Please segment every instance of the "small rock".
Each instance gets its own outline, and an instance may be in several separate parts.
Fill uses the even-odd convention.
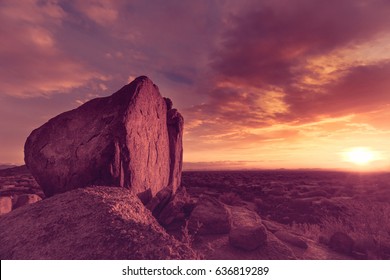
[[[15,209],[25,205],[31,204],[41,200],[43,199],[39,196],[35,194],[21,194],[23,195],[19,195],[14,198],[13,209]]]
[[[200,197],[198,202],[191,214],[189,220],[188,225],[190,232],[196,232],[199,234],[219,234],[228,233],[230,230],[230,217],[228,212],[224,205],[216,199],[209,197]]]
[[[336,232],[330,237],[329,242],[329,247],[335,251],[339,252],[344,254],[351,255],[353,250],[354,244],[355,243],[353,239],[348,235],[342,232]]]
[[[244,207],[233,206],[229,208],[231,213],[231,221],[232,225],[231,230],[229,234],[229,242],[231,246],[242,249],[248,251],[254,250],[261,246],[265,244],[267,240],[267,235],[266,230],[261,221],[260,217],[254,212]]]
[[[6,196],[4,197],[0,197],[0,215],[2,215],[8,213],[12,211],[12,201],[11,197]]]
[[[229,238],[229,243],[234,247],[249,251],[257,249],[260,246],[266,243],[267,237],[266,231],[264,226],[257,224],[258,225],[244,227],[240,228],[234,228],[230,231]]]

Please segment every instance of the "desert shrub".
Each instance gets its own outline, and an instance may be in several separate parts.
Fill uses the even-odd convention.
[[[204,259],[204,255],[200,252],[196,250],[195,251],[194,244],[195,238],[197,233],[203,224],[199,223],[198,222],[197,227],[193,233],[190,233],[190,231],[188,225],[188,220],[186,220],[186,221],[183,227],[182,226],[181,237],[181,242],[191,248],[196,257],[196,259]]]
[[[303,223],[299,223],[293,222],[291,225],[292,230],[301,234],[309,238],[314,240],[319,237],[321,233],[322,235],[322,229],[320,225],[316,224]]]
[[[348,218],[345,222],[350,235],[357,243],[357,244],[375,257],[384,258],[385,256],[383,250],[386,248],[390,247],[390,204],[386,203],[370,202],[349,201],[347,207],[349,209]],[[390,255],[386,257],[390,257]]]
[[[315,240],[321,238],[322,243],[324,239],[328,240],[336,232],[342,232],[348,234],[355,242],[357,250],[364,253],[368,259],[386,259],[390,258],[390,204],[384,203],[351,200],[344,202],[347,209],[343,215],[339,217],[327,216],[322,219],[320,223],[316,224],[302,224],[294,223],[291,225],[293,230],[307,237]]]
[[[193,244],[195,240],[196,235],[202,226],[202,225],[199,221],[197,224],[195,229],[191,231],[189,229],[189,221],[187,220],[186,219],[185,223],[182,228],[181,233],[181,240],[182,242],[190,247],[193,247]]]

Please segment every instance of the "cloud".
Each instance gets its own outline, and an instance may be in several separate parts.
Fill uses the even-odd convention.
[[[108,95],[140,75],[148,75],[160,88],[162,95],[172,98],[175,106],[183,113],[185,120],[185,157],[197,162],[231,160],[235,162],[265,155],[280,160],[287,155],[292,158],[307,149],[317,154],[321,142],[333,147],[341,140],[351,144],[368,145],[357,141],[374,141],[374,135],[384,137],[390,128],[385,120],[388,116],[390,60],[390,5],[384,0],[294,0],[249,0],[235,1],[205,0],[188,2],[179,0],[159,1],[90,0],[82,1],[29,0],[20,1],[0,0],[0,61],[0,98],[5,97],[0,105],[3,119],[12,119],[18,110],[34,115],[30,122],[37,125],[48,118],[96,96]],[[44,100],[52,101],[44,104],[51,108],[50,113],[37,105]],[[25,135],[32,126],[26,128],[20,119],[18,123]],[[6,112],[13,96],[13,109]],[[29,109],[28,103],[40,109]],[[9,122],[2,122],[5,131]],[[15,139],[22,133],[15,131]],[[353,135],[354,139],[347,140],[348,135]]]
[[[186,171],[195,171],[200,170],[198,171],[213,170],[229,170],[246,169],[244,168],[252,169],[253,167],[254,162],[246,161],[216,161],[212,162],[184,162],[183,165],[183,169]]]
[[[257,9],[247,14],[238,16],[232,19],[231,27],[224,34],[221,45],[215,53],[215,58],[212,65],[221,78],[227,78],[234,81],[260,86],[271,84],[280,86],[286,84],[293,83],[297,75],[301,75],[302,67],[306,59],[330,52],[338,48],[347,46],[351,47],[363,41],[371,39],[387,30],[390,20],[387,14],[390,8],[386,1],[354,1],[350,0],[336,1],[328,1],[322,0],[316,1],[300,0],[298,1],[267,1]]]
[[[113,24],[118,18],[120,8],[122,1],[98,0],[79,0],[74,2],[74,6],[75,6],[77,10],[84,14],[91,20],[99,25],[106,26]]]
[[[65,92],[84,85],[93,80],[107,80],[107,77],[62,50],[61,45],[57,43],[56,32],[68,15],[56,1],[22,1],[20,6],[16,1],[6,1],[1,3],[0,37],[5,38],[0,47],[0,59],[2,63],[0,70],[1,79],[0,84],[1,93],[17,96],[26,97],[49,95],[53,93]]]
[[[209,125],[209,132],[212,134],[225,131],[236,131],[241,129],[271,125],[274,119],[277,115],[289,112],[289,107],[284,101],[285,95],[283,91],[279,91],[277,88],[271,89],[264,89],[248,86],[237,86],[233,84],[225,83],[220,83],[210,94],[210,99],[205,103],[193,106],[185,110],[184,113],[191,123],[199,124],[197,126],[189,127],[191,129],[199,128],[207,131],[207,125]],[[201,121],[201,128],[199,122]]]
[[[256,5],[250,2],[252,9],[239,14],[235,13],[226,19],[226,29],[218,40],[219,44],[211,55],[211,66],[213,73],[212,83],[207,90],[209,98],[204,102],[188,109],[187,114],[192,124],[201,119],[202,125],[191,127],[189,133],[222,134],[247,128],[266,127],[278,123],[308,123],[331,117],[339,117],[354,113],[364,113],[386,103],[389,99],[386,94],[390,88],[388,80],[389,66],[390,19],[387,15],[390,10],[390,5],[385,1],[354,1],[350,0],[336,1],[311,1],[307,0],[289,1],[265,1]]]
[[[323,88],[321,93],[311,92],[306,90],[300,91],[295,88],[291,88],[291,94],[286,97],[286,101],[290,107],[290,114],[283,117],[285,121],[312,119],[317,117],[332,116],[337,116],[354,113],[356,114],[369,112],[375,109],[378,109],[390,103],[390,97],[388,93],[390,89],[390,82],[387,77],[390,75],[390,61],[383,61],[383,62],[371,65],[361,65],[348,68],[343,75],[343,77]]]
[[[59,4],[58,1],[52,0],[41,1],[35,0],[16,1],[8,0],[3,0],[0,4],[1,9],[0,12],[3,17],[12,20],[17,20],[18,22],[34,24],[40,24],[48,22],[55,23],[59,23],[65,18],[66,14],[65,12]]]

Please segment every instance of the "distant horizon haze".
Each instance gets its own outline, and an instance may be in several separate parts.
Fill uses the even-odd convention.
[[[225,172],[234,171],[309,171],[352,172],[364,173],[379,172],[390,172],[390,168],[375,168],[367,166],[362,166],[350,165],[350,167],[341,167],[337,168],[333,167],[281,167],[266,165],[253,165],[249,162],[232,162],[227,161],[223,162],[183,162],[183,172],[200,171],[227,171]],[[16,167],[24,166],[26,163],[0,163],[0,170]]]

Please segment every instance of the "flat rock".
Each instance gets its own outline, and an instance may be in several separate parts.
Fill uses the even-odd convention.
[[[166,103],[155,84],[143,75],[110,96],[91,100],[76,109],[60,114],[32,132],[25,143],[25,161],[27,166],[47,197],[73,189],[93,185],[119,186],[132,189],[135,193],[139,194],[145,203],[171,183],[174,192],[180,182],[181,172],[182,136],[183,120],[180,114],[168,112]]]
[[[294,234],[288,232],[284,230],[279,230],[273,233],[279,239],[294,246],[304,249],[306,249],[308,248],[308,244],[306,243],[304,239]]]
[[[167,234],[141,202],[132,192],[124,188],[96,186],[71,191],[48,198],[38,203],[31,204],[17,209],[6,215],[0,216],[0,259],[4,260],[11,259],[125,259],[193,259],[198,257],[192,249]]]
[[[215,198],[202,196],[198,200],[197,204],[193,210],[188,221],[188,225],[190,232],[194,232],[198,234],[219,234],[228,233],[230,230],[230,216],[225,206]]]
[[[275,233],[277,231],[284,229],[283,225],[282,225],[278,223],[273,221],[263,220],[262,219],[262,223],[266,228],[267,230],[273,233]]]

